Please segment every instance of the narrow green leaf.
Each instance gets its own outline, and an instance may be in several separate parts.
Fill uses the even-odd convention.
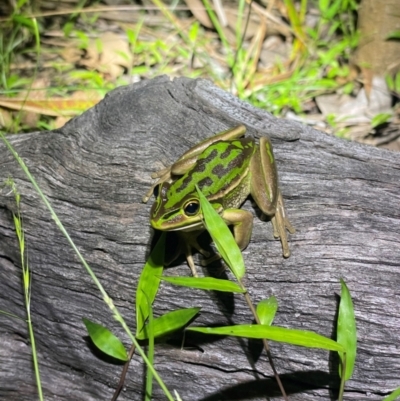
[[[399,387],[396,389],[390,394],[381,401],[395,401],[399,396],[400,398],[400,387]]]
[[[194,22],[189,29],[188,36],[190,42],[195,43],[197,39],[198,38],[200,25],[198,21]]]
[[[165,245],[165,232],[161,236],[150,255],[150,256],[143,269],[139,280],[136,292],[136,337],[140,333],[149,314],[149,307],[148,302],[153,303],[159,286],[160,280],[163,270]]]
[[[93,322],[83,317],[83,321],[90,337],[93,342],[99,350],[112,357],[124,361],[128,360],[127,352],[124,346],[120,340],[113,333],[103,326],[99,324]]]
[[[386,38],[386,40],[400,40],[400,30],[396,31],[394,31],[389,34]]]
[[[256,311],[262,325],[265,325],[270,326],[272,323],[276,314],[278,307],[277,299],[273,296],[272,296],[267,299],[261,301],[257,304]]]
[[[228,280],[217,279],[212,277],[179,277],[161,276],[161,280],[169,282],[175,285],[206,290],[213,290],[225,292],[243,293],[247,290],[242,289],[235,283]]]
[[[329,20],[331,20],[336,17],[339,12],[341,4],[343,0],[337,0],[333,2],[333,5],[331,1],[329,7],[326,11],[326,13],[323,17]]]
[[[154,338],[169,334],[183,327],[199,312],[201,308],[196,307],[181,309],[169,312],[153,320],[152,329],[153,327]],[[143,340],[148,338],[148,325],[146,325],[143,330],[136,338],[139,340]]]
[[[395,84],[394,89],[396,92],[400,92],[400,72],[396,74],[395,79]]]
[[[205,225],[216,246],[218,251],[231,270],[235,277],[239,280],[245,275],[245,268],[242,254],[230,230],[222,218],[217,213],[197,186],[196,186],[204,219]]]
[[[12,17],[13,22],[20,24],[32,30],[34,29],[34,23],[31,18],[29,18],[19,14],[14,14]]]
[[[342,345],[346,353],[346,370],[344,379],[347,380],[351,377],[354,369],[357,346],[357,338],[356,325],[353,305],[350,293],[344,281],[341,278],[341,298],[339,306],[338,322],[337,327],[337,342]],[[343,362],[343,353],[338,353],[342,362]],[[341,370],[339,367],[339,374],[341,374]]]
[[[318,7],[322,14],[326,13],[327,12],[330,0],[319,0],[318,5]]]
[[[392,114],[388,113],[379,113],[372,118],[371,122],[371,126],[374,128],[378,126],[388,122],[392,116]]]
[[[394,91],[395,86],[394,82],[394,78],[390,75],[387,74],[385,77],[385,80],[389,90],[392,91]]]
[[[176,401],[182,401],[181,397],[179,395],[176,390],[174,390],[175,398],[176,396]]]
[[[328,338],[313,332],[293,329],[289,329],[275,326],[257,325],[253,325],[242,325],[218,327],[213,328],[191,327],[187,328],[187,330],[205,333],[205,334],[220,335],[226,335],[249,338],[264,339],[312,348],[317,348],[334,351],[344,351],[344,347],[336,342]]]

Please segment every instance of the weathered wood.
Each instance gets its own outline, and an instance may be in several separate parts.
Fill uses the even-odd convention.
[[[143,204],[140,199],[151,183],[150,173],[174,160],[192,145],[214,133],[241,123],[246,125],[251,136],[269,135],[272,139],[280,175],[281,187],[290,219],[298,231],[289,239],[292,255],[287,261],[282,258],[280,242],[273,239],[271,224],[256,218],[251,242],[244,254],[247,270],[246,283],[255,302],[274,294],[280,303],[275,323],[288,327],[312,330],[334,337],[341,277],[346,281],[354,299],[358,328],[358,355],[354,377],[347,384],[346,400],[377,400],[400,384],[400,293],[400,155],[338,139],[291,121],[276,118],[233,97],[206,81],[161,77],[114,90],[98,105],[56,131],[15,136],[9,138],[36,178],[72,237],[130,325],[134,327],[133,299],[138,277],[148,254],[153,235],[148,223],[150,204]],[[127,337],[111,316],[101,297],[17,164],[4,145],[0,144],[0,182],[11,176],[22,196],[22,212],[29,263],[33,273],[31,305],[45,400],[110,400],[122,367],[99,358],[88,345],[82,316],[105,324],[126,341]],[[184,400],[263,400],[280,395],[259,343],[227,338],[190,337],[189,342],[199,347],[180,350],[180,334],[174,341],[157,345],[156,367],[170,389],[176,389]],[[322,351],[271,343],[275,362],[291,400],[333,400],[338,385],[337,357]],[[31,354],[25,321],[0,315],[0,400],[36,400]],[[202,312],[196,324],[229,324],[251,322],[250,315],[241,297],[176,288],[163,283],[155,305],[156,315],[178,307],[201,306]],[[0,309],[24,317],[19,251],[12,219],[15,201],[8,187],[2,187],[0,197]],[[132,361],[121,400],[142,400],[144,366],[136,356]],[[168,274],[189,275],[189,270],[182,259],[180,265],[168,270]],[[154,399],[165,399],[157,385]],[[248,201],[244,207],[253,210]]]

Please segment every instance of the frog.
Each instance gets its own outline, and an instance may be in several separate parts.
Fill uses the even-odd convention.
[[[155,197],[150,213],[150,224],[154,229],[162,231],[176,231],[179,237],[179,246],[178,253],[184,253],[194,276],[197,275],[192,256],[192,248],[196,249],[207,258],[205,265],[219,257],[208,258],[210,254],[199,245],[197,238],[205,229],[196,185],[200,189],[216,211],[232,229],[235,240],[240,249],[244,250],[250,242],[253,223],[253,215],[250,211],[239,209],[250,195],[262,213],[262,218],[269,217],[272,223],[274,237],[280,239],[284,258],[291,256],[286,232],[293,234],[295,230],[288,218],[279,185],[277,168],[270,139],[265,136],[259,137],[259,143],[252,137],[245,137],[246,129],[245,125],[239,125],[221,132],[197,144],[182,155],[171,165],[152,174],[152,178],[157,180],[143,197],[143,202],[147,203],[153,193]]]

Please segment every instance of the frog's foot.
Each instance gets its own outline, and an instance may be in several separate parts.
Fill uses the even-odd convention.
[[[150,188],[143,197],[142,200],[143,203],[147,203],[150,198],[154,192],[154,190],[159,184],[169,180],[171,179],[171,167],[168,167],[152,174],[151,177],[154,179],[158,178],[158,179]]]
[[[214,262],[222,259],[221,255],[218,253],[216,253],[212,256],[204,259],[200,261],[201,266],[205,267]]]
[[[191,270],[193,277],[198,277],[197,271],[194,263],[192,255],[191,250],[187,253],[186,254],[186,258],[188,265]]]
[[[202,267],[206,267],[213,262],[223,260],[221,255],[219,253],[215,253],[214,255],[209,258],[201,260],[200,264],[201,264]],[[215,277],[221,277],[225,273],[227,269],[227,265],[224,263],[220,263],[220,266],[214,267],[212,269],[214,278]]]
[[[191,270],[194,277],[198,277],[197,271],[194,264],[192,252],[193,247],[205,257],[208,258],[210,255],[210,253],[201,247],[196,238],[204,231],[202,229],[201,231],[197,231],[182,233],[178,232],[180,253],[184,253],[186,257],[189,266]]]
[[[287,240],[287,236],[286,231],[292,234],[295,232],[295,228],[291,224],[286,215],[286,212],[284,206],[283,199],[281,194],[279,194],[275,216],[272,217],[271,220],[273,227],[273,234],[275,238],[279,238],[281,242],[282,246],[282,252],[284,257],[287,258],[290,256],[290,251],[289,246]]]

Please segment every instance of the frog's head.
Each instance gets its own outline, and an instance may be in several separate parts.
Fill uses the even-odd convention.
[[[201,209],[199,199],[196,191],[180,196],[173,183],[163,182],[155,188],[154,194],[156,198],[151,210],[150,217],[151,226],[155,229],[163,231],[186,230],[196,229],[203,227]]]

